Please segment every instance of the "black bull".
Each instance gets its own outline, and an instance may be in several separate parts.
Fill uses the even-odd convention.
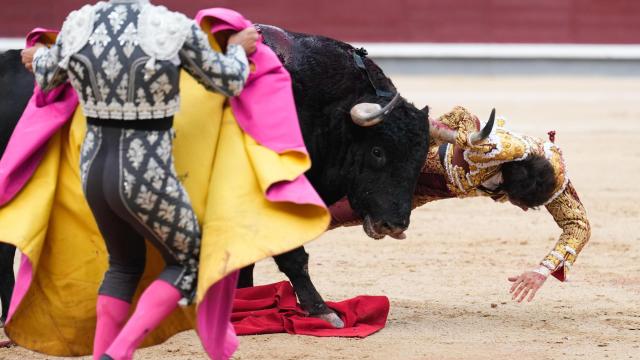
[[[394,85],[374,62],[349,45],[326,37],[288,32],[271,26],[259,26],[266,44],[276,52],[291,75],[296,105],[304,140],[312,160],[312,168],[305,174],[328,206],[346,196],[354,209],[365,221],[365,230],[370,237],[400,236],[409,224],[412,197],[421,166],[426,155],[428,140],[428,108],[420,110],[403,99],[382,117],[383,121],[373,126],[359,126],[349,113],[353,106],[360,103],[387,104],[396,92]],[[3,152],[11,132],[32,92],[33,77],[20,63],[19,51],[9,51],[0,57],[0,138]],[[290,279],[302,306],[311,315],[323,318],[340,327],[342,322],[327,306],[311,281],[308,271],[308,253],[301,247],[274,258],[279,268]],[[253,265],[241,271],[239,287],[253,286]],[[11,283],[1,287],[13,286],[11,267],[2,265],[6,268],[0,275],[2,279],[10,279]],[[2,296],[3,305],[10,300]],[[14,250],[2,249],[5,254]]]

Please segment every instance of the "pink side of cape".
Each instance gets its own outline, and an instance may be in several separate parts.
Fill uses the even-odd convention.
[[[7,323],[10,323],[13,315],[26,294],[31,284],[33,277],[33,270],[32,265],[30,261],[25,255],[21,257],[20,265],[17,277],[15,282],[15,286],[11,298],[9,311],[7,317]]]
[[[77,96],[69,84],[64,84],[45,94],[36,84],[34,93],[21,117],[18,122],[0,162],[0,207],[14,198],[31,177],[42,159],[48,140],[57,131],[70,119],[78,104]],[[26,256],[22,256],[19,270],[11,300],[7,320],[8,324],[29,289],[33,278],[33,269],[31,261]],[[36,28],[29,33],[26,40],[27,47],[33,46],[45,33],[57,33],[57,31],[43,28]]]
[[[275,53],[260,40],[257,45],[257,50],[248,57],[255,67],[255,71],[251,72],[243,90],[239,96],[232,98],[230,102],[235,116],[240,127],[260,144],[280,154],[289,151],[294,151],[308,154],[301,132],[292,91],[291,78]],[[267,191],[266,196],[268,200],[276,202],[286,201],[301,204],[311,204],[324,207],[324,203],[305,176],[301,174],[295,179],[274,184]],[[230,29],[240,31],[252,25],[252,23],[233,10],[222,8],[200,10],[196,16],[196,21],[200,24],[204,21],[211,22],[213,32]]]
[[[197,332],[208,355],[214,360],[225,360],[230,358],[236,350],[239,343],[233,326],[230,321],[238,278],[239,272],[236,271],[216,283],[208,289],[203,300],[198,304],[197,313]]]
[[[47,93],[42,92],[36,84],[33,94],[15,128],[0,161],[0,207],[14,198],[31,177],[42,159],[46,145],[51,136],[61,128],[71,117],[78,103],[77,95],[70,85],[64,84]],[[27,38],[27,46],[32,46],[44,33],[53,33],[57,31],[37,28],[30,33]]]

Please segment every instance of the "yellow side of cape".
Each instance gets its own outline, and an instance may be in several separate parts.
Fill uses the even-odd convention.
[[[224,96],[207,92],[184,72],[181,78],[182,109],[175,119],[176,136],[174,150],[177,171],[189,194],[203,231],[197,299],[201,300],[210,286],[235,270],[264,258],[293,249],[321,235],[327,228],[330,218],[327,209],[318,206],[268,202],[265,197],[266,188],[276,182],[293,179],[310,167],[310,159],[295,152],[279,154],[259,145],[240,129]],[[91,353],[95,322],[95,306],[98,288],[107,267],[107,255],[105,246],[82,192],[79,173],[79,154],[87,123],[79,110],[72,121],[50,140],[45,157],[31,180],[12,202],[0,210],[0,238],[17,246],[32,262],[34,271],[32,285],[5,330],[11,339],[21,346],[36,351],[58,356],[77,356]],[[145,346],[160,343],[176,333],[195,327],[194,307],[178,310],[145,340]],[[147,267],[137,295],[157,276],[165,264],[152,246],[148,245]]]

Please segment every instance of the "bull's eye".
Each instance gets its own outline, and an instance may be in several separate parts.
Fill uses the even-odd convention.
[[[382,148],[375,146],[371,148],[371,155],[368,162],[373,168],[378,169],[384,168],[384,167],[386,163],[386,156],[385,152]]]

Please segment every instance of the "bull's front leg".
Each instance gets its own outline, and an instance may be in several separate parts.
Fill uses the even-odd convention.
[[[241,269],[239,274],[237,288],[243,288],[252,287],[254,286],[253,275],[255,264],[251,264]]]
[[[300,302],[302,308],[314,317],[320,318],[330,323],[337,328],[343,328],[344,324],[337,314],[327,306],[325,302],[312,283],[308,270],[308,262],[309,256],[302,246],[289,252],[273,257],[279,268],[289,279]]]
[[[0,327],[3,327],[8,313],[11,297],[15,283],[15,279],[13,270],[14,258],[16,250],[14,246],[0,242],[0,300],[2,303],[2,313],[0,317]]]

